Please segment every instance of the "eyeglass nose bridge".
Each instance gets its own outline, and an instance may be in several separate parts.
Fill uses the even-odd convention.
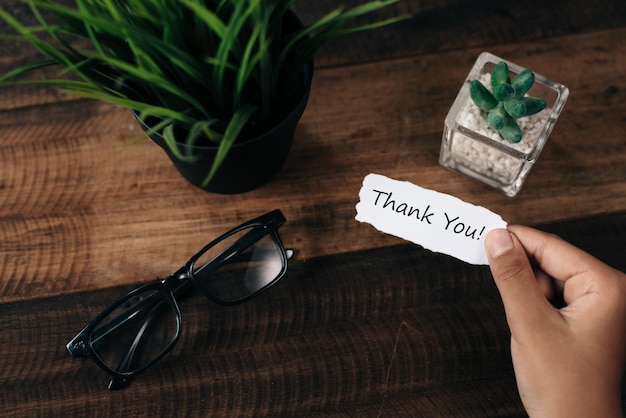
[[[161,285],[163,289],[169,291],[175,296],[182,293],[186,290],[192,285],[192,281],[190,279],[189,268],[188,264],[180,268],[175,272],[166,278],[161,281]]]

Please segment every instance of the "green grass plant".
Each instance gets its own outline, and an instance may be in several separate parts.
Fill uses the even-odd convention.
[[[218,153],[204,182],[208,183],[235,142],[254,137],[276,125],[298,99],[292,92],[302,91],[302,74],[305,66],[324,43],[331,38],[354,32],[376,28],[402,19],[393,18],[358,26],[347,25],[354,19],[394,3],[399,0],[371,1],[347,10],[335,9],[314,22],[292,31],[286,30],[283,18],[296,0],[76,0],[72,1],[26,0],[37,24],[30,27],[0,7],[0,17],[17,33],[0,35],[0,39],[27,42],[42,54],[41,60],[14,69],[0,76],[0,85],[39,84],[56,87],[64,92],[113,104],[135,110],[142,121],[155,121],[146,135],[161,133],[172,152],[182,160],[194,161],[192,147],[197,144],[218,145]],[[21,75],[49,66],[61,66],[57,78],[24,80]]]

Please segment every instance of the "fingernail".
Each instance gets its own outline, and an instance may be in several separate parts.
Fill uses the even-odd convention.
[[[485,246],[487,253],[493,257],[497,257],[501,255],[514,249],[514,243],[512,238],[510,232],[504,229],[496,229],[489,232],[486,238],[485,242]]]

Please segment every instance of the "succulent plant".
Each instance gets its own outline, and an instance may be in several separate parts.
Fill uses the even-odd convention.
[[[487,113],[486,118],[488,125],[499,133],[502,138],[512,143],[519,143],[522,138],[522,131],[518,124],[516,119],[538,113],[546,107],[546,103],[543,99],[526,95],[535,82],[535,74],[526,68],[511,80],[507,63],[501,60],[494,68],[491,75],[491,92],[478,80],[472,80],[470,84],[470,95],[474,103],[482,110]]]

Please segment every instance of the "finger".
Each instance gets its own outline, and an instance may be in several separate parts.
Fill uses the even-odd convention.
[[[538,284],[544,295],[551,303],[554,307],[563,307],[563,298],[564,282],[555,280],[536,266],[533,266],[533,270]]]
[[[510,225],[508,228],[519,240],[528,256],[535,261],[536,265],[543,271],[554,279],[564,282],[570,278],[581,274],[590,270],[603,271],[609,267],[582,250],[554,235],[528,227],[517,225]]]
[[[516,236],[504,229],[497,229],[492,231],[486,236],[485,247],[493,276],[503,301],[508,322],[512,332],[523,331],[522,327],[533,329],[551,313],[552,309],[537,281],[534,272],[524,248]]]
[[[534,268],[533,271],[535,275],[536,280],[542,292],[547,299],[551,301],[555,296],[554,280],[550,276],[546,274],[538,268]]]

